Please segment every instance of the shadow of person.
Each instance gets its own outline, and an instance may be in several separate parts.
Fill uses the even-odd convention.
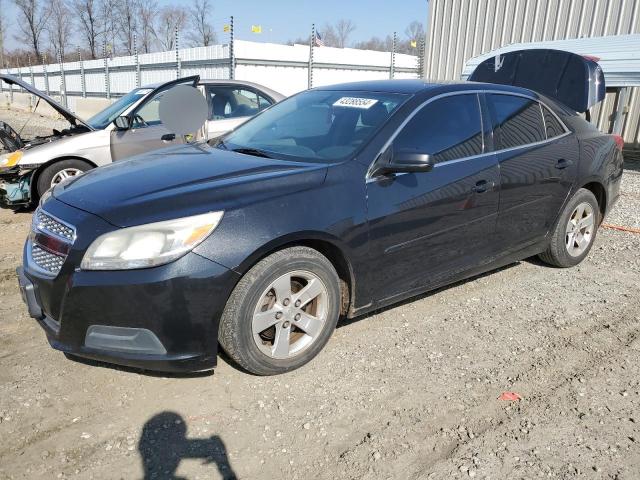
[[[228,460],[226,448],[223,441],[216,435],[206,439],[186,439],[186,424],[179,414],[167,411],[154,416],[146,422],[143,428],[138,447],[142,460],[145,480],[154,479],[180,479],[184,477],[176,477],[176,472],[182,459],[194,458],[203,459],[205,464],[215,463],[222,478],[226,480],[233,480],[237,478]]]

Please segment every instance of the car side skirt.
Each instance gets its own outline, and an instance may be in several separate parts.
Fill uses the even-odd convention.
[[[547,247],[548,241],[548,237],[544,237],[543,239],[513,252],[500,257],[489,263],[481,265],[435,282],[431,283],[419,288],[408,291],[394,297],[388,298],[376,303],[364,306],[358,309],[350,311],[348,318],[353,318],[367,314],[399,303],[422,294],[434,291],[444,287],[458,283],[483,274],[489,272],[493,271],[536,255],[542,253]]]

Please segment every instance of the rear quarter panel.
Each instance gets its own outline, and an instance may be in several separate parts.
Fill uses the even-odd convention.
[[[613,136],[604,134],[598,131],[580,134],[578,138],[580,146],[580,159],[577,188],[593,182],[601,183],[605,187],[606,198],[605,217],[619,198],[623,169],[623,155],[617,147]]]
[[[574,191],[592,182],[600,183],[604,187],[606,196],[605,217],[616,202],[619,196],[623,170],[623,158],[622,153],[617,147],[614,136],[602,132],[593,125],[574,112],[572,112],[562,105],[554,104],[555,110],[570,128],[574,131],[579,143],[580,159]]]

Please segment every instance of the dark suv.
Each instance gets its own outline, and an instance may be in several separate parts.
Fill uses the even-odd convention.
[[[75,355],[151,369],[179,371],[208,370],[216,365],[218,343],[241,366],[255,374],[275,374],[297,368],[316,356],[327,342],[340,316],[354,317],[421,293],[536,254],[552,266],[569,267],[580,263],[589,252],[602,219],[617,199],[622,172],[621,139],[601,133],[572,109],[544,95],[517,86],[482,83],[433,84],[408,80],[345,84],[305,91],[268,109],[212,146],[205,144],[179,146],[102,167],[56,187],[35,213],[32,232],[24,248],[24,268],[19,270],[20,283],[31,315],[42,324],[53,347]]]

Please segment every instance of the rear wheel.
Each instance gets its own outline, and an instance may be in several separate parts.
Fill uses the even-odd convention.
[[[588,254],[594,242],[600,221],[600,211],[598,203],[592,192],[586,189],[579,189],[564,209],[557,224],[548,247],[546,251],[539,255],[542,260],[551,265],[561,267],[571,267],[580,263]]]
[[[37,186],[37,192],[39,196],[42,196],[46,191],[69,178],[80,175],[94,167],[84,161],[76,159],[69,159],[56,162],[46,167],[38,177]]]
[[[256,264],[240,281],[229,298],[222,317],[219,332],[219,342],[228,355],[243,368],[258,375],[271,375],[293,370],[307,363],[319,353],[327,342],[335,328],[339,316],[340,296],[339,278],[333,266],[328,259],[315,250],[305,247],[293,247],[275,253]]]

